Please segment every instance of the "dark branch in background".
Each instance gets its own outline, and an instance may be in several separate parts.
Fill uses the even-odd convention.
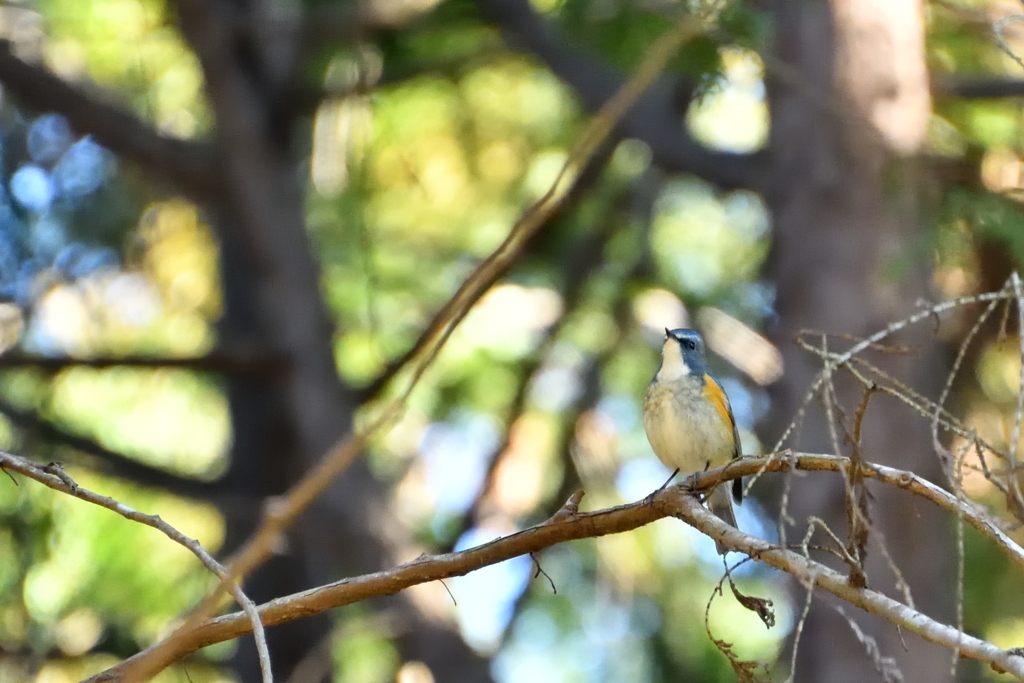
[[[298,88],[293,97],[292,108],[296,115],[313,113],[317,107],[326,102],[344,100],[352,97],[363,96],[376,91],[399,85],[416,78],[431,76],[455,80],[467,73],[508,56],[509,52],[502,43],[494,46],[468,53],[443,59],[393,66],[387,63],[383,64],[383,70],[375,79],[362,72],[356,79],[338,83],[330,83],[322,87]]]
[[[666,171],[692,173],[725,189],[763,189],[766,170],[764,153],[740,154],[711,150],[693,139],[687,132],[683,123],[685,107],[680,112],[678,105],[681,86],[678,79],[661,76],[626,114],[615,129],[616,136],[640,139],[651,148],[654,163]],[[542,61],[561,80],[574,90],[587,109],[595,110],[614,95],[625,80],[624,76],[603,63],[600,58],[570,44],[532,8],[529,0],[477,0],[483,18],[499,28],[514,48],[530,53]]]
[[[354,2],[350,3],[336,3],[307,11],[299,32],[302,53],[309,55],[319,49],[335,44],[350,43],[354,41],[371,37],[374,33],[401,28],[429,14],[418,8],[415,3]]]
[[[89,438],[71,433],[33,412],[18,408],[0,399],[0,411],[14,426],[28,434],[59,445],[69,447],[86,455],[99,459],[106,467],[95,468],[100,472],[127,479],[140,485],[163,489],[172,494],[204,500],[209,500],[223,494],[223,487],[216,482],[207,482],[188,478],[146,465],[121,453],[111,450]]]
[[[402,355],[389,363],[381,373],[367,386],[360,390],[360,399],[365,402],[376,398],[392,379],[426,348],[432,341],[449,316],[451,299],[435,315],[414,344]],[[600,177],[615,148],[615,142],[606,141],[595,151],[568,191],[565,198],[548,220],[552,220],[573,210],[586,193]],[[528,240],[522,242],[510,251],[500,267],[495,269],[488,279],[479,282],[479,289],[468,305],[471,306],[518,262],[530,244]],[[478,270],[487,264],[486,260],[478,266]]]
[[[203,144],[165,137],[128,112],[93,99],[46,69],[24,61],[13,55],[10,41],[0,41],[0,81],[7,91],[31,108],[40,111],[54,111],[64,116],[78,132],[92,135],[97,142],[121,157],[139,164],[155,176],[167,181],[191,197],[199,200],[216,198],[222,193],[222,185],[216,172],[212,149]]]
[[[1024,79],[1003,77],[989,77],[985,76],[969,77],[947,75],[934,78],[932,82],[932,91],[934,95],[954,97],[964,99],[990,99],[1020,97],[1024,97]]]
[[[232,375],[252,375],[282,372],[287,368],[283,358],[256,352],[228,351],[224,350],[197,357],[171,358],[140,356],[83,358],[65,357],[44,357],[13,353],[0,356],[0,369],[15,368],[32,368],[51,373],[74,367],[83,367],[101,369],[120,367],[181,369]]]
[[[264,75],[269,77],[276,102],[275,106],[288,121],[313,111],[323,99],[330,97],[329,89],[309,88],[304,82],[306,67],[328,49],[371,39],[383,32],[397,30],[426,16],[433,8],[424,10],[409,3],[399,3],[395,6],[378,2],[352,2],[331,4],[298,12],[276,6],[269,12],[255,12],[233,17],[225,28],[236,38],[261,46]],[[188,0],[176,0],[181,17],[194,28],[198,27],[196,6]],[[376,83],[361,82],[344,86],[345,96],[372,89]]]

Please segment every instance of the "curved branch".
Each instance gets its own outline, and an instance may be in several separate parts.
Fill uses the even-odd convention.
[[[14,471],[57,491],[109,510],[129,520],[156,529],[175,542],[192,552],[211,573],[222,579],[227,576],[227,570],[195,539],[189,538],[157,515],[149,515],[138,511],[110,497],[101,495],[77,485],[64,471],[59,463],[50,463],[44,466],[40,466],[22,457],[0,451],[0,469]],[[264,682],[272,681],[269,653],[262,624],[255,605],[237,584],[231,584],[231,591],[253,629],[260,657],[260,661]]]
[[[965,521],[998,546],[1007,557],[1020,568],[1024,570],[1024,550],[997,526],[990,515],[978,506],[968,501],[962,501],[935,484],[911,472],[861,461],[861,475],[900,488],[930,501],[955,515],[962,515]],[[694,487],[700,490],[709,490],[721,482],[765,472],[786,472],[793,468],[806,471],[839,471],[850,466],[848,458],[831,455],[783,452],[772,454],[763,458],[743,458],[721,468],[694,475]]]
[[[422,557],[393,569],[352,578],[273,600],[259,607],[262,622],[269,626],[312,615],[377,596],[392,595],[411,586],[457,576],[519,556],[535,553],[558,543],[630,531],[664,517],[675,516],[730,548],[795,576],[805,584],[818,586],[847,602],[921,636],[926,640],[1024,679],[1024,657],[941,623],[875,590],[852,586],[847,577],[801,554],[744,533],[728,525],[709,512],[684,485],[657,491],[644,501],[588,513],[579,513],[580,490],[549,521],[466,551]],[[691,478],[687,483],[694,491],[705,491],[726,480],[763,471],[785,471],[789,468],[836,471],[851,466],[847,458],[808,454],[775,455],[763,458],[748,458]],[[1019,557],[1021,550],[996,529],[971,520],[982,515],[961,505],[952,496],[912,473],[865,463],[864,475],[926,498],[956,512]],[[202,647],[248,634],[252,627],[243,613],[234,613],[208,621],[182,635],[168,664]],[[87,683],[120,683],[134,679],[136,668],[151,653],[151,648],[88,680]]]
[[[666,170],[692,173],[726,189],[763,189],[767,170],[765,153],[743,154],[718,151],[705,147],[688,134],[677,109],[678,85],[672,78],[662,77],[652,84],[616,127],[617,136],[641,139],[651,148],[654,163]],[[513,47],[534,55],[575,92],[588,110],[597,110],[616,93],[626,79],[595,56],[567,43],[533,8],[528,0],[477,0],[483,18],[501,30]]]
[[[932,91],[934,95],[953,97],[964,99],[990,99],[1024,97],[1024,79],[995,76],[977,76],[973,77],[946,75],[932,79]]]
[[[137,163],[155,176],[170,182],[193,199],[206,200],[217,198],[222,194],[222,183],[216,171],[213,150],[207,145],[166,137],[128,112],[91,98],[47,69],[25,62],[14,55],[10,41],[0,40],[0,81],[8,91],[36,110],[59,112],[80,133],[92,135],[98,143],[122,157]]]

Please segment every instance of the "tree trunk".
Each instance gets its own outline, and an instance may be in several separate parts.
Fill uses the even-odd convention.
[[[282,362],[282,370],[253,378],[230,378],[227,389],[235,440],[224,488],[245,497],[245,505],[222,504],[228,527],[225,550],[230,553],[255,529],[264,497],[280,494],[297,481],[350,429],[357,402],[356,392],[340,381],[333,354],[334,328],[320,291],[320,272],[306,232],[302,164],[294,151],[309,146],[297,138],[309,130],[281,122],[291,84],[281,79],[281,55],[271,52],[277,43],[237,35],[229,19],[250,17],[265,8],[260,2],[190,1],[178,3],[182,28],[202,63],[210,104],[216,119],[216,147],[226,196],[215,210],[227,311],[220,329],[223,342],[261,345]],[[382,529],[397,530],[386,491],[363,462],[355,463],[333,482],[288,532],[285,551],[257,570],[245,583],[249,596],[259,603],[349,575],[375,572],[397,562]],[[407,631],[397,641],[402,657],[426,662],[437,680],[489,681],[488,663],[465,644],[453,625],[429,619],[403,594],[388,604],[400,611],[399,621]],[[328,649],[322,646],[332,623],[327,615],[268,630],[275,679],[286,680],[308,653],[326,659],[313,678],[322,680],[331,670]],[[260,680],[252,639],[243,639],[235,664],[241,681]]]
[[[923,50],[923,27],[919,0],[834,0],[827,2],[779,0],[773,4],[775,25],[773,61],[768,63],[768,91],[772,123],[771,158],[773,185],[766,196],[774,219],[774,239],[768,270],[776,286],[780,327],[772,331],[784,354],[785,378],[773,389],[774,424],[766,435],[770,445],[796,413],[822,362],[797,348],[790,340],[802,329],[865,336],[914,311],[919,298],[928,296],[928,269],[908,247],[922,235],[923,225],[915,210],[914,183],[894,172],[897,154],[913,154],[923,142],[930,107]],[[918,506],[900,492],[871,487],[872,536],[866,568],[870,586],[896,596],[893,577],[876,543],[881,537],[910,586],[918,609],[951,624],[954,553],[947,521],[935,510]],[[817,593],[799,644],[796,666],[797,680],[843,683],[882,680],[870,655],[843,617],[830,608],[831,601]],[[905,468],[942,483],[927,422],[891,398],[873,397],[864,421],[862,455],[870,461]],[[847,609],[847,614],[878,642],[882,657],[895,657],[907,681],[939,681],[949,678],[950,654],[866,615]],[[787,529],[788,542],[799,543],[810,515],[821,517],[844,539],[846,520],[843,484],[837,477],[795,477],[788,510],[798,525]],[[872,358],[887,371],[934,397],[944,378],[942,355],[929,345],[929,331],[900,339],[926,348],[919,355]],[[784,445],[822,452],[835,451],[820,401],[812,405],[796,441]],[[849,423],[864,392],[852,382],[837,382],[837,396]],[[798,612],[807,592],[799,585],[793,587]],[[831,342],[832,350],[850,344],[837,339]],[[813,542],[829,543],[819,531]]]

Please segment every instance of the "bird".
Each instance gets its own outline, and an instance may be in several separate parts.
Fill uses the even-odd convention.
[[[740,456],[741,446],[735,419],[729,400],[721,384],[711,373],[705,355],[705,341],[695,329],[666,329],[661,354],[661,363],[645,394],[642,413],[645,432],[655,455],[668,467],[687,475],[724,465]],[[732,501],[742,502],[742,480],[736,478],[732,483],[731,497],[727,483],[720,484],[707,496],[707,504],[712,513],[733,527],[737,527]],[[724,555],[728,550],[719,542],[715,542],[718,553]]]

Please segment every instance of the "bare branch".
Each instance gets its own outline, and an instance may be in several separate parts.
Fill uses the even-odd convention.
[[[958,649],[966,657],[976,659],[1024,680],[1024,658],[936,621],[898,601],[868,588],[851,586],[847,577],[797,552],[758,539],[729,526],[710,513],[693,493],[678,485],[659,491],[641,502],[588,513],[577,512],[578,495],[544,523],[466,551],[423,557],[396,568],[345,580],[270,601],[259,608],[265,625],[274,625],[377,596],[392,595],[411,586],[457,576],[522,555],[529,555],[558,543],[629,531],[661,518],[675,516],[735,550],[793,575],[809,588],[817,586],[854,605],[948,649]],[[966,510],[952,495],[910,473],[863,462],[864,474],[962,512],[965,520],[999,543],[1017,564],[1024,568],[1024,552],[990,524],[986,526],[974,509]],[[696,492],[710,490],[721,482],[760,470],[785,471],[793,462],[798,469],[838,471],[851,465],[849,459],[823,455],[799,454],[790,460],[775,458],[746,459],[693,477],[687,483]],[[234,613],[208,621],[182,635],[166,665],[202,647],[248,634],[251,625],[243,614]],[[152,656],[153,647],[90,679],[87,683],[119,683],[137,679],[138,666]]]
[[[0,469],[16,472],[32,479],[52,489],[109,510],[129,520],[155,529],[194,554],[206,568],[223,581],[228,578],[227,570],[209,554],[198,541],[186,536],[156,515],[144,514],[112,498],[101,495],[79,486],[66,474],[59,463],[50,463],[41,467],[22,457],[0,451]],[[231,582],[230,592],[243,610],[244,617],[254,633],[263,673],[264,683],[272,683],[269,655],[264,630],[254,603],[244,593],[239,586]]]
[[[946,75],[934,78],[932,82],[932,94],[939,96],[945,96],[966,99],[992,99],[1016,97],[1024,97],[1024,80],[1017,78],[1013,78],[994,76],[980,76],[974,77]]]
[[[98,143],[124,158],[139,164],[155,177],[168,181],[187,195],[197,200],[217,199],[222,193],[222,184],[216,171],[213,149],[207,145],[163,136],[128,112],[90,97],[46,69],[26,62],[15,56],[10,41],[0,41],[0,81],[8,91],[34,110],[59,112],[79,132],[92,135]]]
[[[986,511],[968,501],[961,500],[937,485],[910,472],[862,461],[860,468],[862,476],[906,490],[915,495],[925,498],[953,514],[963,515],[964,520],[992,542],[1017,566],[1024,570],[1024,550],[996,525]],[[849,459],[826,455],[787,452],[772,454],[763,458],[744,458],[724,467],[722,471],[712,470],[696,476],[695,487],[710,490],[713,486],[728,480],[761,472],[785,472],[795,469],[807,471],[837,471],[848,466]]]

